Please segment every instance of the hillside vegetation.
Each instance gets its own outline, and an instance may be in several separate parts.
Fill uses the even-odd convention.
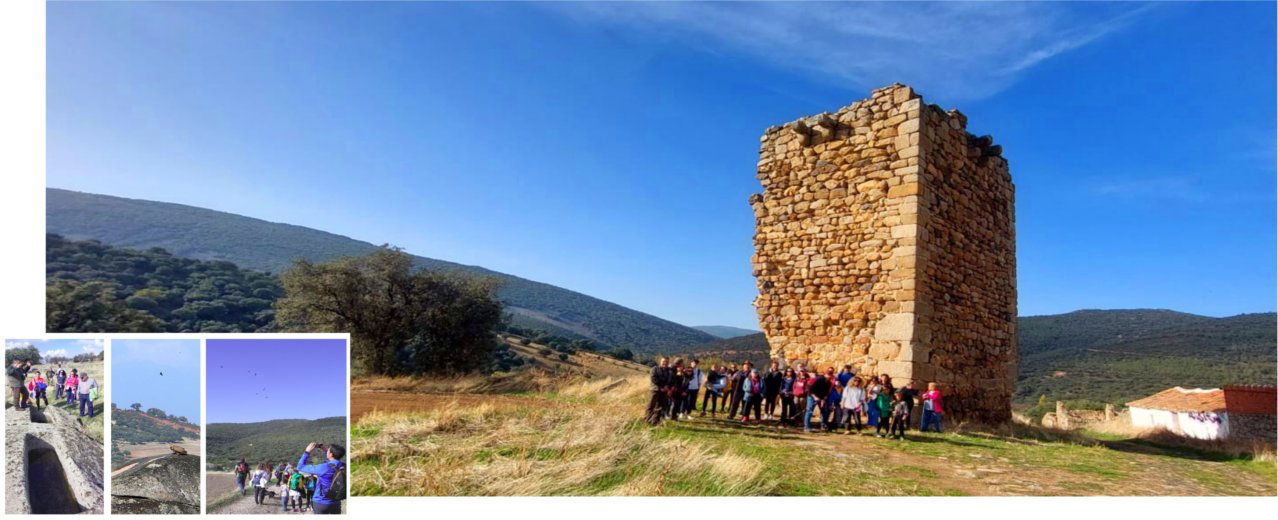
[[[176,257],[161,249],[138,250],[114,248],[95,241],[72,241],[57,235],[46,235],[46,270],[49,314],[47,325],[51,332],[251,332],[269,329],[274,320],[274,304],[284,293],[276,276],[243,269],[228,261],[202,261]]]
[[[1018,322],[1020,364],[1014,402],[1024,405],[1034,403],[1043,395],[1049,400],[1073,401],[1082,400],[1120,404],[1175,386],[1214,387],[1235,383],[1272,384],[1275,379],[1278,314],[1268,313],[1215,318],[1164,310],[1084,310],[1061,315],[1021,317]],[[769,348],[763,333],[707,343],[682,353],[704,359],[719,358],[734,362],[753,360],[756,364],[769,359]]]
[[[113,406],[112,413],[112,441],[137,444],[153,442],[177,443],[184,439],[199,439],[199,428],[192,424],[178,421],[171,417],[157,417],[144,412],[130,409],[123,409]]]
[[[207,461],[213,471],[230,469],[241,457],[254,464],[268,462],[276,463],[286,461],[295,464],[308,443],[315,442],[327,444],[344,444],[346,437],[346,417],[332,417],[313,420],[291,419],[251,423],[213,423],[206,426]]]
[[[746,329],[729,326],[702,325],[692,327],[712,335],[718,338],[725,339],[756,334],[760,332],[758,330]]]
[[[111,246],[141,250],[160,248],[177,257],[233,262],[242,268],[265,273],[278,273],[289,267],[296,258],[320,263],[340,257],[364,255],[379,248],[374,244],[299,226],[270,222],[196,207],[75,192],[50,188],[46,192],[47,232],[76,240],[94,239]],[[438,271],[460,271],[468,274],[494,277],[504,282],[497,295],[521,326],[536,326],[560,336],[591,339],[603,345],[623,347],[646,352],[683,348],[711,341],[715,337],[698,330],[573,291],[482,268],[418,256],[413,259],[417,266]],[[58,271],[74,271],[79,269],[67,267]]]

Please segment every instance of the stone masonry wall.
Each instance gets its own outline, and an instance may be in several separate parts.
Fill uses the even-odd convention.
[[[1006,163],[992,139],[970,136],[963,115],[926,105],[909,87],[894,84],[834,113],[824,113],[768,129],[762,139],[757,175],[765,191],[749,199],[756,217],[754,272],[760,294],[754,303],[774,357],[817,367],[853,365],[863,374],[889,373],[897,383],[938,381],[943,386],[948,420],[1007,421],[1016,360],[1015,329],[1015,276],[1012,186]]]

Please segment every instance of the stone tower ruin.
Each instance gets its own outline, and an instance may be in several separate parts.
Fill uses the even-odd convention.
[[[752,265],[759,292],[755,305],[774,358],[820,368],[852,364],[860,374],[890,374],[895,384],[938,382],[945,396],[946,420],[1008,421],[1017,359],[1014,189],[1006,161],[991,137],[969,134],[965,115],[926,104],[911,88],[898,84],[873,91],[872,96],[834,112],[820,114],[768,129],[762,137],[757,176],[765,190],[749,199],[756,218]]]

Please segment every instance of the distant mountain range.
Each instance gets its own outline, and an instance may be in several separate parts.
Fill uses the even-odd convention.
[[[692,328],[705,332],[721,339],[726,339],[760,333],[760,331],[729,326],[703,325],[701,326],[693,326]]]
[[[1278,313],[1245,314],[1221,319],[1166,310],[1084,310],[1058,315],[1022,317],[1018,323],[1020,363],[1015,401],[1029,404],[1044,396],[1051,400],[1089,400],[1121,404],[1173,386],[1212,387],[1236,383],[1274,385],[1278,363]],[[683,352],[684,356],[717,357],[732,362],[751,360],[757,363],[769,360],[769,347],[762,333],[706,343]]]
[[[247,269],[277,273],[287,269],[295,259],[325,261],[344,256],[361,256],[379,247],[374,244],[301,226],[277,223],[212,210],[176,204],[131,199],[50,188],[46,190],[47,232],[78,240],[93,239],[111,246],[134,249],[163,248],[175,256],[205,260],[227,260]],[[457,271],[498,278],[504,282],[497,295],[511,313],[515,325],[542,329],[559,336],[590,339],[609,347],[627,347],[636,352],[647,353],[685,348],[715,340],[711,334],[570,290],[479,267],[415,256],[416,265],[432,270]]]
[[[296,464],[301,454],[309,443],[340,444],[346,447],[346,417],[332,417],[313,420],[289,419],[252,423],[209,423],[206,428],[206,463],[221,469],[233,467],[240,458],[244,458],[251,464],[288,462]]]

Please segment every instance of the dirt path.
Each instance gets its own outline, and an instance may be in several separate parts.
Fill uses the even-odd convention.
[[[241,497],[233,475],[228,473],[209,473],[206,479],[206,489],[209,507],[206,513],[213,514],[299,514],[282,510],[280,497],[267,497],[264,504],[256,504],[252,488],[246,488],[246,494]],[[267,488],[271,491],[277,491],[278,485]],[[311,511],[307,510],[300,514],[311,514]]]
[[[436,410],[455,403],[459,406],[474,406],[482,404],[490,404],[501,406],[512,404],[521,404],[533,402],[530,398],[518,395],[502,394],[438,394],[416,393],[351,391],[351,423],[356,424],[366,414],[373,411],[400,412],[425,411]]]

